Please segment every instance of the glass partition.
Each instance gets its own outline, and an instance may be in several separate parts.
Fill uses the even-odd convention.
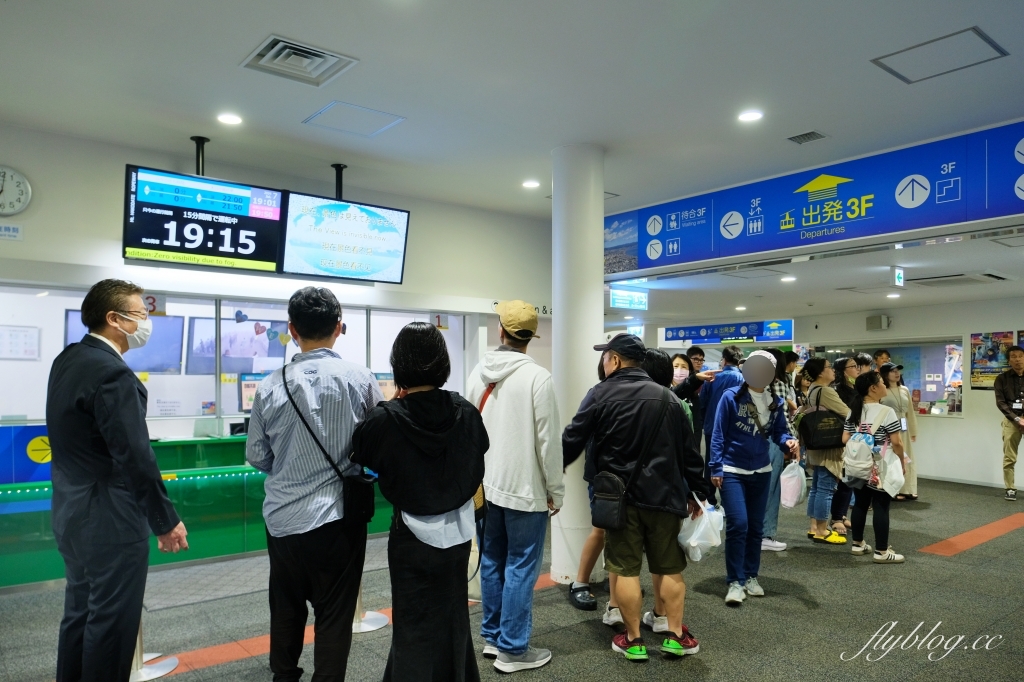
[[[870,356],[880,349],[889,351],[892,362],[903,366],[902,375],[903,382],[909,389],[917,412],[922,415],[943,416],[962,414],[963,366],[963,341],[960,337],[927,341],[888,341],[871,345],[861,344],[833,344],[813,347],[813,355],[824,356],[832,362],[842,357],[849,357],[862,352]]]
[[[431,322],[431,316],[426,313],[372,310],[370,336],[371,355],[370,368],[377,376],[379,381],[384,382],[391,380],[390,354],[393,343],[402,327],[412,322]],[[454,315],[446,315],[448,328],[441,330],[448,348],[451,366],[451,375],[444,389],[463,394],[465,389],[464,344],[464,316]]]

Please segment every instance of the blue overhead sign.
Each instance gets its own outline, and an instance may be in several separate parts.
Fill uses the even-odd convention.
[[[695,344],[702,343],[770,343],[793,342],[794,326],[793,319],[787,320],[775,320],[675,327],[665,328],[665,341],[690,341]]]
[[[606,218],[606,225],[629,222],[636,225],[638,269],[644,269],[873,236],[1024,213],[1024,122],[995,128],[653,206]]]
[[[648,293],[646,292],[616,289],[612,288],[610,291],[610,307],[637,310],[648,310]]]

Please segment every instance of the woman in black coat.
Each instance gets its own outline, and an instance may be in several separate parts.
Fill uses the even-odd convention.
[[[384,681],[413,682],[476,682],[480,679],[470,631],[467,574],[471,543],[475,531],[473,495],[484,478],[484,455],[490,445],[480,413],[457,393],[441,390],[451,371],[445,340],[435,326],[417,321],[403,328],[393,344],[391,361],[397,392],[393,400],[378,404],[354,431],[352,461],[376,471],[381,492],[394,508],[388,547],[394,622],[392,645],[384,677]]]

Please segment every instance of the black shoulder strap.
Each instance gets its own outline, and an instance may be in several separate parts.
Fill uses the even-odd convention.
[[[313,430],[305,419],[294,398],[288,385],[287,378],[287,363],[282,367],[282,382],[290,402],[308,432],[329,464],[335,472],[340,480],[344,481],[344,477],[336,462],[332,459]]]
[[[628,481],[624,490],[628,490],[636,478],[645,463],[651,449],[664,420],[670,401],[676,399],[669,389],[663,387],[663,391],[659,414],[656,422],[654,428],[649,431],[642,450]]]

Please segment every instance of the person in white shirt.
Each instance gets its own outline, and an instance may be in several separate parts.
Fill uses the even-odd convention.
[[[537,309],[522,300],[503,302],[498,308],[501,346],[485,354],[468,379],[467,399],[480,409],[491,445],[485,456],[484,494],[488,504],[482,541],[481,582],[483,609],[482,635],[485,640],[484,656],[495,659],[495,668],[505,673],[540,667],[551,660],[551,651],[530,647],[533,589],[539,574],[549,516],[559,511],[564,493],[559,417],[551,374],[525,353],[528,343],[537,336]]]

